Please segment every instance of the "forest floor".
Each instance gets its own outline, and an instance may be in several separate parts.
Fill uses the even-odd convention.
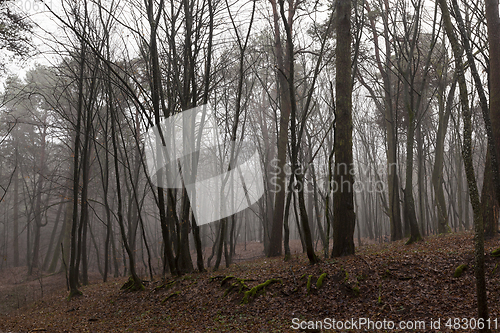
[[[312,328],[312,321],[321,321],[327,328],[334,320],[358,324],[359,329],[348,330],[354,332],[367,330],[368,326],[359,327],[363,318],[380,328],[369,331],[384,332],[472,332],[477,330],[464,326],[476,324],[476,313],[473,242],[473,234],[468,232],[427,238],[421,242],[406,246],[403,241],[359,247],[354,256],[322,260],[319,264],[309,265],[305,254],[295,254],[287,263],[281,258],[263,258],[237,263],[216,272],[197,273],[175,278],[147,282],[145,292],[130,292],[119,290],[126,278],[117,278],[105,283],[96,283],[80,288],[84,295],[68,300],[66,289],[45,293],[43,298],[6,315],[0,316],[0,332],[247,332],[301,332],[295,329],[302,323],[303,328]],[[499,247],[500,243],[497,238],[486,241],[486,273],[492,332],[499,331],[495,326],[500,326],[500,257],[490,256],[491,251]],[[425,325],[423,329],[398,329],[401,320],[407,325]],[[460,277],[454,277],[455,268],[463,264],[469,265]],[[345,329],[323,329],[304,332],[345,332]],[[260,292],[255,287],[267,281],[268,285]],[[391,320],[396,326],[391,330]],[[323,276],[322,284],[317,282]]]

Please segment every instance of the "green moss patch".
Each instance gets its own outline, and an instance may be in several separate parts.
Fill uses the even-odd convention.
[[[316,287],[318,290],[322,287],[324,282],[323,282],[327,275],[327,273],[322,273],[324,274],[321,274],[316,283]]]
[[[162,303],[164,303],[168,301],[170,299],[176,296],[180,295],[181,292],[180,291],[176,291],[172,293],[164,299],[163,298]]]
[[[460,277],[467,268],[468,267],[467,264],[463,264],[461,265],[456,268],[453,276],[456,278]]]
[[[279,279],[269,279],[263,283],[256,286],[245,292],[243,298],[241,302],[241,304],[248,304],[251,298],[255,298],[256,297],[263,292],[265,292],[265,288],[270,285],[276,283],[281,283],[283,282]]]

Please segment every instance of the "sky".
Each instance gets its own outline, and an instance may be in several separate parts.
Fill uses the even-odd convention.
[[[0,73],[0,91],[3,91],[6,78],[10,75],[17,75],[23,78],[28,70],[33,68],[38,64],[48,65],[56,58],[51,56],[50,48],[48,46],[50,35],[57,33],[57,24],[52,19],[51,15],[40,0],[15,0],[11,5],[16,12],[21,12],[26,14],[28,19],[34,26],[32,38],[32,42],[34,47],[32,54],[24,59],[16,59],[9,61],[6,67],[6,73]],[[50,8],[57,8],[60,4],[59,0],[43,0]]]

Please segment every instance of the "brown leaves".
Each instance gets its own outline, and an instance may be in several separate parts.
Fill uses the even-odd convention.
[[[22,311],[0,319],[0,330],[25,331],[43,327],[52,332],[103,332],[120,331],[153,332],[291,332],[292,319],[309,320],[364,318],[375,320],[425,320],[429,322],[431,318],[471,318],[476,317],[474,269],[465,270],[460,278],[453,278],[454,269],[462,263],[473,264],[473,242],[471,232],[438,237],[430,237],[425,241],[407,246],[401,241],[395,243],[363,247],[353,256],[325,260],[314,266],[309,265],[305,255],[295,256],[285,263],[281,258],[267,258],[241,263],[219,271],[215,277],[212,272],[171,279],[165,283],[152,281],[146,288],[147,292],[129,293],[118,290],[125,278],[85,287],[83,297],[67,301],[65,289]],[[487,254],[486,263],[491,318],[500,317],[500,311],[495,302],[500,296],[500,275],[496,267],[500,260]],[[489,240],[486,245],[487,253],[498,246],[497,241]],[[244,295],[253,289],[256,293],[248,296],[248,304],[241,304]],[[258,287],[273,279],[274,283]],[[323,279],[318,288],[318,280],[322,275]],[[310,280],[309,292],[306,284]],[[50,312],[46,304],[51,304]]]

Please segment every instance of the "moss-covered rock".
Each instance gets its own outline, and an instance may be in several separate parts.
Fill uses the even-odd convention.
[[[460,277],[463,273],[468,267],[467,264],[463,264],[461,265],[460,265],[455,269],[454,276],[456,278]]]
[[[309,275],[308,277],[306,286],[307,294],[309,294],[311,290],[312,282],[313,275]]]
[[[327,273],[324,273],[320,275],[316,283],[316,288],[319,290],[323,285],[324,281],[325,277],[326,279]]]

